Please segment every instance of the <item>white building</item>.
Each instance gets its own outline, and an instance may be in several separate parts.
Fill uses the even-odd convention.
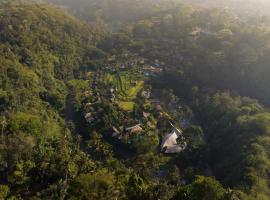
[[[187,145],[181,145],[177,143],[177,139],[180,137],[178,136],[183,134],[182,133],[179,129],[175,128],[174,128],[171,133],[167,134],[163,139],[161,146],[161,151],[168,154],[174,153],[178,153],[184,150],[186,146]]]

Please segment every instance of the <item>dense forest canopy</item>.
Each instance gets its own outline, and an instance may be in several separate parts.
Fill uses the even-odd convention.
[[[32,0],[2,0],[0,4],[0,188],[0,199],[76,199],[187,200],[268,200],[270,196],[270,75],[270,20],[268,12],[270,5],[266,0],[257,1],[171,0]]]
[[[116,0],[112,1],[108,0],[79,0],[75,1],[71,0],[48,0],[48,2],[54,3],[58,5],[63,6],[69,10],[75,15],[82,19],[87,20],[103,20],[108,23],[114,25],[111,27],[115,28],[115,26],[127,25],[129,23],[133,23],[137,21],[154,15],[155,13],[165,11],[174,8],[175,5],[178,4],[176,0],[139,0],[135,1],[123,0]]]
[[[246,18],[249,15],[260,17],[265,16],[269,16],[269,12],[270,4],[267,0],[229,0],[225,1],[221,0],[138,0],[134,1],[126,0],[114,0],[110,1],[106,0],[79,0],[75,1],[69,0],[45,0],[58,5],[61,5],[69,9],[76,15],[81,18],[91,20],[101,18],[111,22],[122,21],[135,21],[154,14],[161,11],[165,11],[171,9],[180,4],[187,4],[198,7],[205,8],[214,8],[229,9],[238,14]]]

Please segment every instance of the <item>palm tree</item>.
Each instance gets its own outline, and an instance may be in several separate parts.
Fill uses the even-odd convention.
[[[5,116],[3,116],[1,122],[1,127],[2,125],[1,129],[1,133],[2,141],[4,140],[4,131],[7,125],[7,122]]]

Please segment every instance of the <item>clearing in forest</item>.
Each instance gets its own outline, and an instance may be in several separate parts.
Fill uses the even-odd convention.
[[[115,74],[107,74],[105,78],[105,82],[108,84],[114,85],[112,86],[117,89],[117,102],[119,106],[123,109],[127,111],[132,111],[134,106],[134,100],[139,92],[142,90],[144,83],[142,76],[136,73],[126,72],[119,72]]]

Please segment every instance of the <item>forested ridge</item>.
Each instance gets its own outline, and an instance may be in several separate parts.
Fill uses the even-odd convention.
[[[141,0],[137,1],[121,0],[54,0],[40,1],[6,0],[0,2],[0,164],[0,199],[83,199],[194,200],[268,200],[270,196],[270,144],[269,77],[270,30],[269,18],[264,9],[256,10],[251,0],[243,6],[233,1],[223,2],[219,1]]]
[[[1,4],[1,29],[0,33],[1,47],[1,87],[0,91],[1,111],[1,183],[8,183],[10,190],[17,191],[18,196],[33,196],[32,192],[37,189],[37,191],[51,187],[57,187],[50,184],[53,183],[59,184],[59,180],[64,180],[60,185],[65,185],[65,181],[70,175],[66,168],[72,166],[76,172],[81,162],[85,163],[84,167],[88,166],[89,161],[88,156],[77,148],[71,136],[71,132],[63,117],[64,116],[65,100],[69,90],[68,81],[80,76],[81,68],[88,66],[87,59],[95,49],[95,44],[100,40],[101,34],[97,36],[91,26],[87,26],[74,17],[63,11],[52,6],[41,4],[11,2]],[[8,187],[2,185],[1,192],[1,200],[8,192]],[[69,164],[70,157],[76,159]],[[32,190],[26,189],[30,187]]]

